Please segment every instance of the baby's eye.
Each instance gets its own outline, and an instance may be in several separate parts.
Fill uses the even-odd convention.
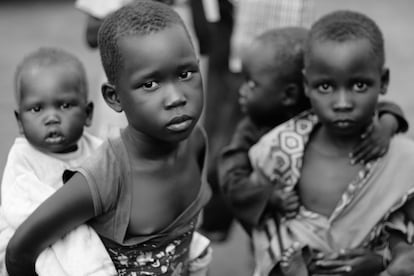
[[[318,91],[322,93],[327,93],[332,92],[333,88],[330,84],[326,83],[321,83],[323,84],[319,84],[317,87]]]
[[[353,86],[353,90],[357,92],[363,92],[367,90],[368,86],[366,83],[362,82],[356,82]]]
[[[151,91],[155,90],[160,86],[157,82],[153,81],[149,81],[142,84],[142,87],[146,90]]]
[[[62,103],[61,105],[61,109],[68,109],[72,107],[72,104],[68,103]]]
[[[41,107],[39,106],[36,106],[32,107],[28,110],[31,112],[36,113],[41,111]]]
[[[193,72],[187,71],[183,71],[185,72],[181,72],[178,77],[179,77],[180,80],[187,80],[191,79]]]

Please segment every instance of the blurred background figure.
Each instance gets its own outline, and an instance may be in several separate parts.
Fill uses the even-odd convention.
[[[233,34],[231,40],[231,46],[230,67],[232,72],[240,72],[241,68],[241,56],[245,48],[248,47],[254,37],[261,34],[270,29],[288,26],[309,27],[313,20],[313,16],[314,0],[240,0],[236,1],[235,18],[235,24]]]
[[[238,91],[242,83],[241,68],[241,57],[245,48],[249,46],[253,38],[273,28],[288,26],[302,26],[309,27],[313,16],[313,0],[242,0],[238,1],[218,0],[220,15],[220,20],[211,27],[211,41],[207,79],[207,97],[205,117],[205,126],[209,140],[210,152],[210,161],[208,178],[213,190],[213,197],[205,209],[202,228],[212,241],[223,242],[228,238],[233,221],[233,217],[227,205],[224,201],[219,188],[217,170],[217,159],[220,152],[229,142],[237,124],[241,120],[242,116],[238,102]]]

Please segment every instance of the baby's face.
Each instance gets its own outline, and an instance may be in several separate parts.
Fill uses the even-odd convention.
[[[310,99],[313,109],[321,121],[331,132],[341,135],[359,135],[372,121],[378,99],[380,93],[385,93],[388,83],[388,70],[381,67],[378,61],[372,51],[371,45],[367,39],[360,39],[342,42],[328,41],[315,41],[309,51],[305,68],[306,89],[306,93]]]
[[[259,121],[268,120],[266,117],[275,116],[278,109],[280,110],[282,99],[284,84],[280,78],[280,74],[276,69],[274,58],[274,51],[269,45],[265,45],[256,42],[252,44],[250,48],[245,53],[242,60],[242,73],[245,79],[239,90],[239,103],[243,112],[244,112],[254,119]]]
[[[123,58],[123,65],[120,70],[116,86],[116,90],[130,126],[142,134],[162,141],[173,142],[180,141],[188,137],[200,117],[203,105],[203,93],[201,75],[199,71],[198,60],[190,40],[182,26],[173,26],[158,32],[146,35],[139,35],[123,37],[119,41],[119,49]]]
[[[80,86],[79,77],[71,71],[61,66],[56,65],[47,67],[37,67],[31,68],[25,71],[21,81],[21,95],[19,107],[16,113],[19,125],[21,131],[32,145],[45,152],[60,153],[64,153],[73,151],[77,149],[77,142],[82,135],[84,126],[88,124],[90,119],[89,107],[86,101],[86,95],[80,91]]]

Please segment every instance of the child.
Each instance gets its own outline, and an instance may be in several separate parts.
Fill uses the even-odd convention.
[[[93,105],[88,99],[88,93],[86,75],[83,65],[75,56],[61,49],[49,48],[41,48],[28,55],[18,66],[15,77],[15,95],[17,106],[15,113],[21,135],[15,141],[9,153],[2,180],[1,230],[0,239],[2,256],[8,241],[14,231],[43,201],[63,185],[63,171],[75,168],[101,144],[101,140],[83,131],[85,127],[91,124]],[[88,247],[78,241],[89,242],[89,245],[102,246],[99,237],[90,229],[82,227],[66,237],[66,241],[55,245],[50,249],[43,252],[37,263],[37,272],[41,275],[48,275],[61,269],[69,273],[80,275],[94,269],[103,267],[105,262],[111,265],[111,260],[107,254],[94,255],[93,248]],[[60,253],[63,249],[72,255],[69,259]],[[78,269],[73,271],[70,267],[75,264]]]
[[[77,171],[67,183],[47,200],[19,227],[9,243],[6,254],[6,266],[10,276],[33,275],[35,260],[40,251],[74,227],[86,222],[99,234],[120,275],[192,275],[193,266],[189,262],[189,249],[200,211],[211,195],[204,174],[206,144],[203,132],[196,124],[203,107],[203,92],[197,57],[186,28],[178,15],[165,4],[152,1],[137,1],[121,8],[107,17],[99,31],[99,47],[103,66],[109,82],[102,85],[102,93],[109,106],[117,112],[124,111],[129,124],[118,138],[109,139]],[[207,247],[198,257],[208,258],[211,253]]]
[[[265,219],[261,226],[253,230],[253,237],[257,239],[269,239],[268,246],[258,248],[260,275],[268,275],[272,269],[276,273],[279,268],[284,275],[308,275],[308,268],[312,269],[311,273],[319,275],[335,274],[344,275],[376,275],[385,269],[387,261],[392,260],[387,269],[392,276],[398,270],[410,269],[410,250],[395,251],[389,233],[400,230],[402,236],[406,235],[408,242],[412,237],[406,220],[394,221],[390,214],[404,204],[413,190],[414,143],[409,139],[397,136],[391,142],[389,151],[384,157],[365,163],[349,164],[349,153],[360,143],[361,135],[377,121],[376,111],[379,95],[386,93],[389,80],[389,71],[385,66],[383,35],[374,21],[364,15],[348,11],[338,11],[323,17],[313,25],[307,40],[305,54],[305,92],[311,101],[312,109],[273,129],[251,148],[250,155],[254,169],[261,175],[297,191],[302,203],[296,218]],[[316,261],[312,267],[306,267],[307,256],[302,255],[302,248],[322,253],[322,259]],[[280,266],[273,267],[281,261]],[[409,219],[414,218],[408,214]]]
[[[290,216],[294,216],[299,205],[298,197],[294,191],[285,192],[272,186],[264,185],[254,185],[251,178],[254,174],[248,156],[249,149],[268,131],[298,114],[310,108],[309,99],[304,95],[302,72],[304,42],[308,31],[304,28],[298,27],[286,27],[269,31],[257,37],[248,49],[243,59],[243,73],[246,79],[240,90],[240,104],[246,116],[238,125],[230,144],[223,150],[218,166],[220,174],[220,184],[225,195],[232,205],[232,209],[236,216],[248,232],[259,223],[263,213],[267,213],[267,209],[275,209]],[[366,138],[361,149],[356,149],[354,156],[355,162],[376,158],[387,148],[390,137],[397,131],[405,131],[408,126],[399,107],[389,102],[383,102],[378,108],[380,116],[380,122]]]

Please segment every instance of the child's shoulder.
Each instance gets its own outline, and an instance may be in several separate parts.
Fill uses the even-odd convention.
[[[40,154],[44,155],[44,153],[43,153],[31,145],[28,141],[24,136],[18,136],[14,141],[9,151],[9,157],[12,155],[16,157],[17,158],[22,158],[26,156],[37,156],[35,155]]]
[[[401,160],[405,160],[405,162],[413,162],[410,164],[414,164],[414,140],[406,135],[404,134],[400,134],[395,136],[394,136],[391,141],[390,146],[389,153],[393,154],[397,154],[401,159]]]
[[[103,142],[104,140],[90,133],[85,131],[82,136],[81,139],[83,139],[87,141],[89,143],[94,146],[100,146]]]

